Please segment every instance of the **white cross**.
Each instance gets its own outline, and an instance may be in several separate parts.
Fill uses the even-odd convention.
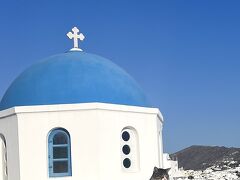
[[[79,33],[79,29],[76,27],[75,27],[72,29],[73,33],[72,32],[68,32],[67,35],[69,38],[69,39],[73,39],[74,41],[74,48],[73,48],[69,51],[81,51],[83,50],[79,48],[78,45],[78,40],[79,38],[82,42],[83,41],[85,37],[84,36],[82,33],[78,34]]]

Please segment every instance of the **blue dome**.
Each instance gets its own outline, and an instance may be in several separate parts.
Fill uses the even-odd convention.
[[[18,77],[15,80],[8,89],[2,99],[0,105],[0,110],[1,110],[16,106],[40,105],[61,104],[84,103],[93,102],[97,102],[128,105],[149,107],[145,95],[133,78],[130,76],[122,69],[110,61],[102,57],[95,55],[82,52],[69,52],[52,56],[32,66],[26,70]]]

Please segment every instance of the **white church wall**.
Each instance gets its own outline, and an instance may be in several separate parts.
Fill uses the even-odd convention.
[[[161,125],[162,121],[161,115],[158,109],[105,104],[99,103],[91,103],[87,104],[64,105],[46,106],[17,107],[18,114],[19,140],[19,145],[21,180],[42,180],[51,179],[48,175],[48,133],[53,129],[59,127],[65,128],[70,134],[71,138],[72,177],[61,177],[61,180],[78,180],[81,178],[88,180],[100,179],[105,180],[112,176],[117,180],[144,180],[150,177],[154,166],[161,166],[162,159],[159,160],[159,138],[159,128],[156,124]],[[139,141],[139,168],[132,172],[127,172],[122,168],[121,147],[121,131],[126,127],[132,127],[137,130]],[[18,178],[13,179],[18,180]]]
[[[128,126],[123,128],[120,134],[120,139],[121,143],[120,148],[121,156],[121,160],[122,170],[125,172],[138,172],[140,169],[139,143],[139,136],[137,131],[134,127]]]
[[[149,178],[152,172],[154,166],[159,166],[158,159],[158,142],[156,122],[156,118],[157,114],[145,113],[137,113],[133,111],[125,112],[118,112],[106,111],[104,112],[100,111],[102,117],[104,117],[102,120],[101,129],[107,129],[101,135],[100,133],[101,139],[105,139],[105,146],[103,143],[100,147],[100,151],[102,155],[100,162],[101,171],[103,179],[108,177],[119,177],[119,179],[130,180],[139,180]],[[126,127],[134,127],[138,133],[139,143],[139,169],[132,173],[127,171],[124,171],[122,167],[121,148],[121,130]],[[106,149],[106,145],[112,142],[111,147]],[[108,157],[110,155],[112,157],[106,160],[104,157]],[[109,125],[114,128],[109,129],[108,126]],[[104,168],[108,166],[110,168]],[[111,175],[109,176],[109,172]]]
[[[97,144],[95,139],[97,130],[95,122],[96,116],[91,110],[81,111],[82,112],[74,111],[55,112],[27,113],[21,114],[19,118],[20,145],[21,145],[20,153],[21,167],[21,179],[26,180],[31,179],[36,176],[41,180],[48,179],[48,145],[47,141],[49,132],[55,128],[64,128],[70,133],[71,143],[72,172],[72,177],[65,177],[60,179],[78,179],[77,177],[87,176],[88,175],[93,176],[90,178],[96,179],[96,174],[88,171],[91,170],[97,170],[97,164],[87,162],[93,162],[97,160]],[[35,167],[31,168],[31,172],[28,171],[29,167],[33,162]],[[31,151],[29,151],[29,144],[33,143],[34,142],[35,146],[31,147]],[[28,125],[26,128],[26,124]]]
[[[0,172],[6,174],[5,176],[0,175],[3,179],[4,180],[6,179],[11,180],[18,180],[20,176],[19,165],[18,136],[18,130],[17,117],[16,117],[14,108],[12,108],[4,111],[0,111],[0,132],[1,136],[3,136],[5,140],[5,147],[7,157],[5,157],[6,162],[7,163],[2,166],[7,166],[7,169],[3,168],[2,170],[8,172]],[[4,153],[6,153],[5,152],[1,152]]]
[[[5,140],[4,136],[0,134],[0,180],[7,180],[7,159],[6,155],[7,156]]]
[[[158,135],[157,133],[158,139],[158,148],[159,146],[158,150],[159,160],[159,166],[157,167],[163,168],[164,164],[163,166],[163,134],[162,129],[163,131],[163,125],[162,120],[163,122],[163,117],[161,116],[157,116],[157,129]]]
[[[136,130],[138,134],[139,142],[139,164],[140,162],[139,170],[134,173],[130,173],[127,171],[123,171],[121,167],[122,163],[121,159],[119,159],[119,167],[115,170],[119,172],[113,172],[112,176],[113,175],[116,174],[122,178],[119,179],[145,179],[152,173],[152,169],[154,165],[158,166],[157,142],[156,129],[156,113],[150,114],[152,113],[137,113],[133,111],[128,111],[130,112],[119,112],[115,115],[116,119],[115,120],[117,121],[111,121],[111,118],[110,118],[108,123],[112,123],[114,126],[114,123],[118,122],[117,126],[118,128],[118,133],[122,131],[123,128],[128,127],[134,127]],[[116,147],[118,146],[117,142],[117,138],[121,138],[121,133],[120,135],[115,133],[116,137],[115,141],[113,141],[117,143],[112,147]],[[115,158],[120,151],[121,154],[121,146],[118,152],[117,150]],[[105,178],[109,176],[108,175],[106,171]],[[107,113],[107,115],[111,116],[111,114]],[[114,131],[109,133],[114,134]],[[115,113],[113,113],[112,115],[113,117]]]

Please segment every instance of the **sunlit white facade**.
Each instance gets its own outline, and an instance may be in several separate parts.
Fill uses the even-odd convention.
[[[0,130],[1,138],[5,141],[1,141],[0,172],[0,180],[46,180],[50,179],[73,180],[77,180],[81,179],[88,180],[106,180],[110,179],[123,180],[145,180],[150,177],[154,166],[163,167],[162,146],[162,128],[163,118],[158,109],[132,106],[108,104],[104,103],[84,103],[82,104],[48,105],[16,107],[0,111]],[[68,157],[64,151],[64,145],[57,144],[53,151],[56,162],[59,157],[66,161],[71,157],[68,169],[64,168],[64,163],[56,164],[56,167],[50,166],[51,162],[49,148],[49,134],[56,129],[63,129],[69,133],[70,155]],[[51,175],[51,171],[56,171],[57,173]],[[71,173],[67,173],[70,167]],[[61,175],[61,171],[65,172]],[[55,170],[50,169],[55,167]],[[63,149],[56,149],[58,147]]]

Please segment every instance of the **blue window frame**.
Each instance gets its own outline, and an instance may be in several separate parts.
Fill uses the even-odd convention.
[[[51,131],[48,137],[48,149],[49,169],[49,177],[57,177],[70,176],[72,175],[71,166],[71,147],[70,136],[67,130],[60,128]]]

